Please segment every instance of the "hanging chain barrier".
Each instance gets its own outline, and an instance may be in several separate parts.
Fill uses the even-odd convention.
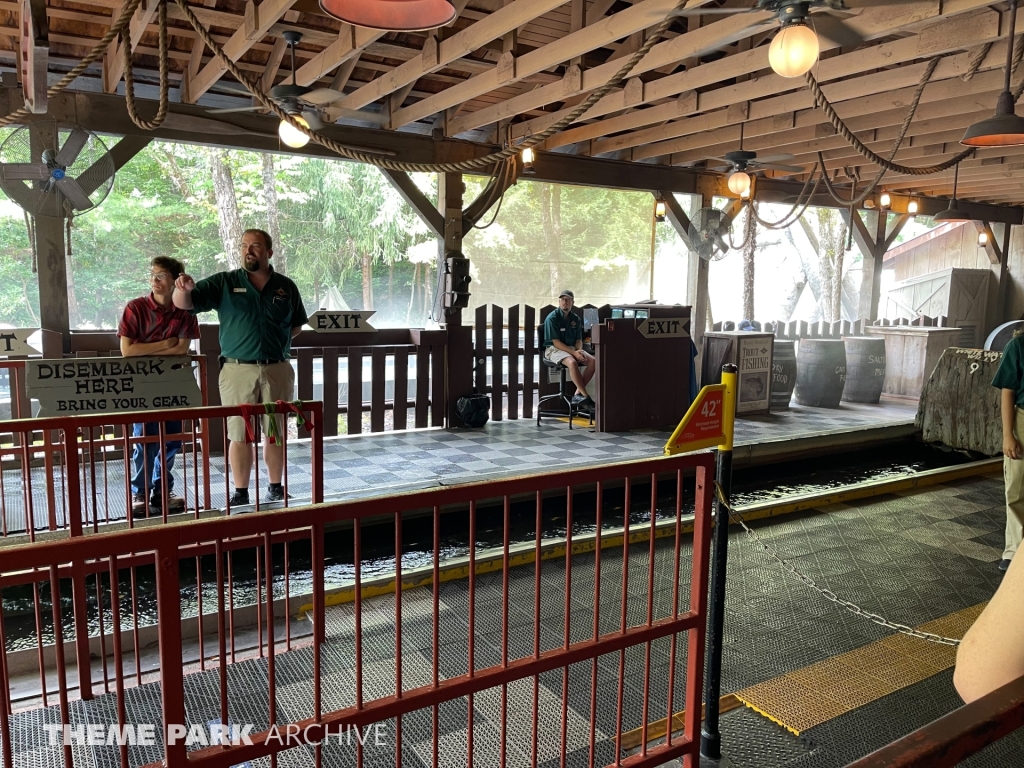
[[[829,589],[820,586],[811,578],[800,571],[779,555],[778,551],[770,544],[761,539],[725,499],[720,485],[716,481],[715,488],[716,497],[720,509],[724,508],[732,520],[741,525],[748,538],[761,550],[777,563],[781,568],[795,576],[806,585],[817,592],[826,599],[855,615],[863,617],[881,626],[912,637],[948,646],[960,646],[961,640],[921,631],[900,623],[894,622],[841,598]]]
[[[238,81],[243,84],[258,102],[283,121],[288,123],[315,142],[342,157],[390,170],[410,172],[459,172],[479,170],[507,160],[519,154],[524,148],[536,146],[573,123],[599,101],[624,81],[632,70],[665,34],[676,18],[676,12],[684,8],[689,0],[679,0],[644,43],[603,86],[594,91],[568,114],[542,132],[530,136],[517,145],[509,144],[499,151],[480,157],[457,162],[441,163],[414,163],[392,160],[346,146],[310,130],[299,123],[251,81],[245,73],[228,57],[195,15],[185,0],[175,0],[186,18],[206,45]]]

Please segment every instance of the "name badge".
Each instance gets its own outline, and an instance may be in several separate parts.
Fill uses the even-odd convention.
[[[246,293],[246,289],[243,287],[238,287],[232,289],[234,293]]]

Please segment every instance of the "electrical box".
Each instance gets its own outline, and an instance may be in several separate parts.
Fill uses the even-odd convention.
[[[445,261],[444,290],[444,308],[468,308],[470,298],[469,285],[472,279],[470,275],[470,260],[458,254],[448,255]]]

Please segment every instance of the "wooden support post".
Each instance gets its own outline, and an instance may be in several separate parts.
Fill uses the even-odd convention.
[[[858,308],[859,317],[870,322],[877,318],[880,298],[880,288],[884,254],[887,249],[887,213],[875,211],[875,235],[871,234],[859,211],[853,211],[852,219],[849,210],[843,210],[842,214],[848,226],[852,226],[854,239],[863,255],[863,273]],[[896,235],[905,222],[897,222]]]
[[[70,353],[70,323],[68,297],[68,280],[65,233],[65,219],[61,217],[36,216],[35,228],[38,268],[40,323],[42,329],[61,334],[63,353]]]
[[[462,426],[454,410],[458,399],[473,393],[473,355],[471,327],[462,325],[461,308],[443,309],[444,297],[439,294],[439,303],[448,336],[445,372],[446,388],[438,391],[432,397],[439,397],[443,391],[446,402],[446,427]],[[443,238],[439,241],[438,284],[442,284],[446,255],[451,252],[462,252],[463,228],[463,205],[464,183],[461,173],[438,174],[438,206],[443,217]],[[441,384],[435,379],[435,386]]]
[[[428,227],[434,235],[441,239],[445,239],[445,224],[442,212],[419,189],[406,172],[381,169],[384,175],[414,211]]]

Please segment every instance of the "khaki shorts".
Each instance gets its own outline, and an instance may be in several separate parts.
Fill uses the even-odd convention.
[[[269,365],[254,365],[224,362],[219,375],[219,387],[222,405],[255,404],[280,400],[291,401],[294,397],[294,370],[288,361]],[[233,416],[228,418],[228,437],[230,441],[242,442],[246,440],[245,422],[241,417]],[[278,433],[284,436],[284,416],[279,415],[274,417],[277,421]],[[262,419],[263,434],[267,435],[269,424],[269,417],[265,415]]]
[[[553,363],[558,363],[571,356],[569,352],[559,349],[552,345],[552,346],[545,348],[545,359]]]

